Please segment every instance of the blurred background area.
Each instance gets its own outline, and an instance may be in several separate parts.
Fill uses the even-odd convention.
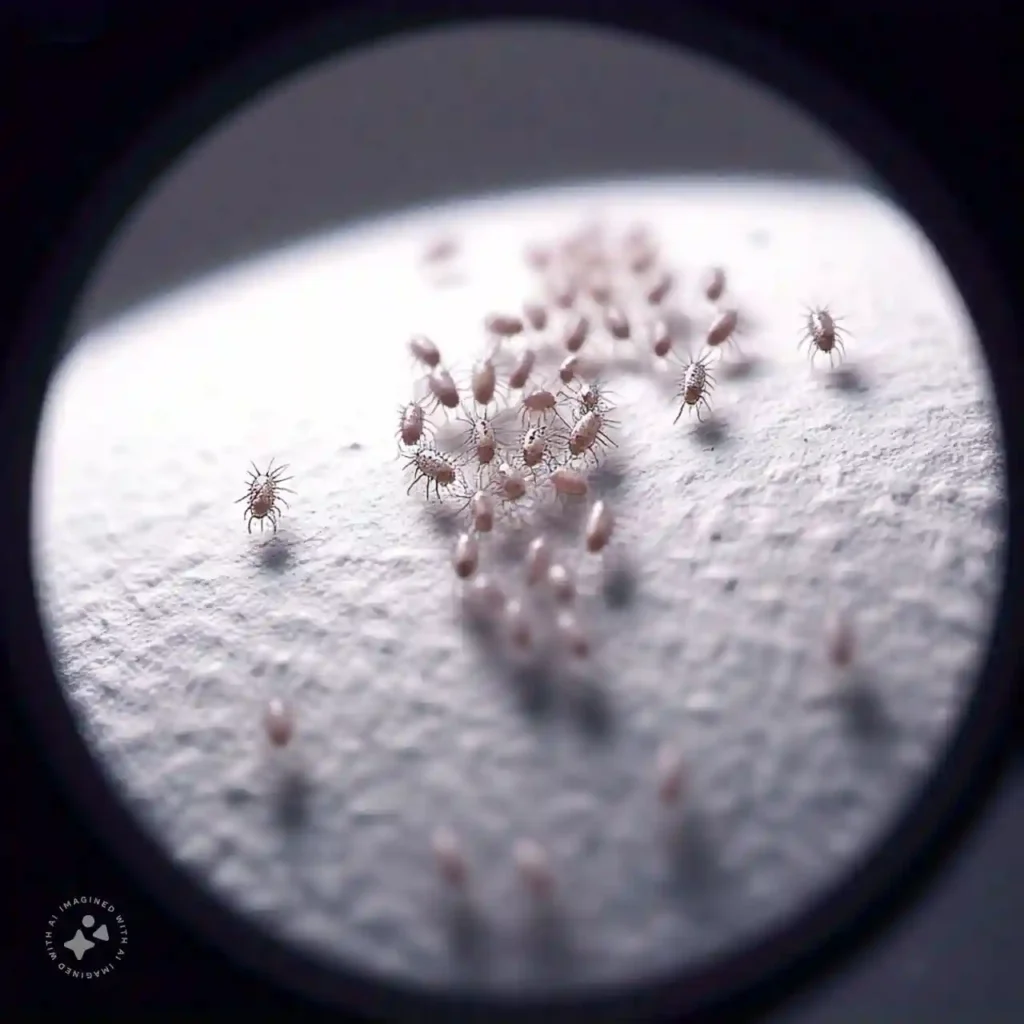
[[[469,195],[589,179],[681,174],[867,183],[871,175],[862,163],[797,110],[728,69],[653,41],[583,26],[512,22],[429,31],[382,43],[300,74],[274,87],[198,141],[156,183],[125,222],[82,299],[72,331],[73,338],[136,305],[222,267],[356,220]]]

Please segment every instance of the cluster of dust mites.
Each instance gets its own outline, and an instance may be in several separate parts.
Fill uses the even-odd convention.
[[[566,669],[567,679],[593,659],[596,645],[587,618],[584,582],[615,540],[618,514],[596,483],[594,472],[618,446],[622,412],[607,381],[623,368],[672,382],[677,408],[675,421],[692,412],[700,423],[712,411],[716,364],[733,355],[744,358],[739,343],[746,319],[728,298],[729,284],[724,268],[710,267],[685,302],[679,272],[667,264],[651,231],[640,225],[615,236],[600,226],[589,226],[551,244],[531,246],[524,255],[535,281],[534,291],[518,308],[495,311],[483,318],[481,351],[473,364],[454,368],[443,358],[443,345],[421,333],[406,340],[417,389],[397,414],[397,443],[410,479],[406,488],[442,505],[458,524],[450,552],[451,570],[467,617],[515,664],[540,660]],[[254,464],[245,496],[247,524],[267,520],[276,532],[285,478],[272,462],[262,474]],[[513,845],[513,862],[525,888],[539,900],[551,894],[555,872],[546,851],[533,839],[520,839]],[[683,754],[667,743],[654,756],[654,790],[665,808],[677,808],[686,790]],[[454,832],[441,826],[431,840],[439,874],[453,888],[464,892],[471,876],[468,858]],[[813,362],[815,355],[842,356],[842,328],[827,309],[806,310],[803,338]],[[266,735],[275,746],[288,745],[295,731],[292,710],[273,700],[266,711]],[[833,660],[844,667],[853,655],[847,624],[837,625]],[[453,242],[425,257],[430,264],[452,259]]]

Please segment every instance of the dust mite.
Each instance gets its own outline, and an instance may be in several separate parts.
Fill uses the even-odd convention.
[[[455,889],[464,889],[469,880],[469,865],[457,836],[449,829],[440,826],[434,832],[431,839],[431,844],[438,872],[445,883]]]
[[[663,358],[667,356],[671,350],[672,346],[672,338],[665,320],[660,319],[655,321],[651,328],[651,347],[652,351],[656,357]]]
[[[440,364],[440,353],[438,347],[426,335],[418,334],[412,337],[409,342],[409,349],[414,359],[428,369],[434,369]]]
[[[426,480],[426,494],[429,499],[431,486],[433,483],[436,496],[440,499],[442,488],[450,488],[455,484],[457,476],[456,468],[452,460],[438,449],[425,445],[421,445],[407,458],[407,464],[412,466],[415,470],[413,479],[407,490],[409,494],[420,480]]]
[[[567,609],[559,612],[556,621],[556,630],[562,644],[574,658],[581,660],[588,657],[590,650],[589,640],[576,617],[571,611]]]
[[[485,328],[489,333],[502,338],[514,337],[522,332],[524,328],[523,320],[513,315],[499,314],[489,314],[485,319]]]
[[[497,382],[497,375],[495,367],[491,359],[486,358],[479,361],[473,368],[471,378],[471,388],[474,399],[478,405],[487,406],[494,398]]]
[[[702,358],[691,362],[687,365],[680,383],[678,395],[681,399],[680,408],[673,422],[677,422],[685,410],[692,407],[697,409],[698,420],[701,419],[701,405],[710,412],[710,403],[707,397],[714,386],[714,380],[707,367],[706,360]]]
[[[556,469],[549,475],[548,479],[557,495],[565,497],[583,497],[588,493],[589,487],[586,476],[579,471],[563,466]]]
[[[479,561],[479,546],[475,536],[469,533],[464,533],[458,537],[453,555],[453,565],[456,575],[462,579],[468,579],[476,571]]]
[[[846,333],[839,325],[840,319],[833,316],[827,308],[822,307],[808,310],[806,314],[805,330],[800,345],[807,344],[812,364],[816,355],[820,352],[829,355],[830,367],[834,365],[834,359],[837,354],[841,358],[846,354],[843,339]]]
[[[707,299],[712,302],[717,302],[721,297],[724,291],[726,283],[726,279],[724,269],[720,267],[711,267],[706,274],[704,282],[704,292]]]
[[[422,405],[417,402],[411,402],[402,408],[400,415],[399,435],[403,445],[410,447],[415,445],[421,440],[425,425],[425,415]]]
[[[565,325],[563,336],[563,343],[567,351],[574,353],[578,352],[585,342],[589,334],[590,326],[589,320],[583,314],[575,314]]]
[[[559,602],[566,603],[572,602],[576,595],[575,581],[567,568],[559,564],[554,564],[549,567],[547,575],[549,586],[553,595]]]
[[[647,302],[651,305],[658,305],[662,303],[668,295],[675,283],[673,275],[669,271],[664,271],[648,289],[646,293]]]
[[[669,744],[662,744],[657,751],[655,771],[657,795],[660,802],[669,806],[677,804],[682,797],[685,781],[685,763],[679,751]]]
[[[477,491],[471,499],[471,512],[474,530],[479,533],[489,533],[493,530],[494,522],[494,502],[491,496],[483,491]]]
[[[735,343],[735,334],[739,320],[738,310],[730,309],[721,313],[709,327],[706,337],[706,344],[712,348],[716,348],[731,340]]]
[[[428,378],[428,387],[438,406],[448,409],[454,409],[458,407],[460,402],[458,390],[449,372],[437,366],[430,374]]]
[[[536,352],[531,348],[526,348],[522,352],[508,379],[509,386],[517,390],[524,388],[534,367],[536,360]]]
[[[524,560],[526,571],[527,585],[534,586],[546,578],[551,562],[551,550],[548,540],[543,536],[539,536],[532,539],[527,548]]]
[[[614,516],[605,501],[599,500],[592,507],[585,529],[585,539],[586,549],[591,553],[597,553],[604,549],[610,539],[614,529]]]
[[[540,303],[534,302],[525,302],[523,309],[523,317],[527,324],[535,331],[542,331],[547,326],[548,318],[548,312],[546,306]]]
[[[608,306],[604,314],[604,325],[611,337],[617,340],[626,340],[630,338],[631,332],[631,326],[628,318],[622,310],[615,306]]]
[[[264,728],[268,739],[274,747],[284,747],[290,742],[294,734],[294,716],[289,707],[281,700],[273,697],[267,704],[264,714]]]
[[[279,475],[288,468],[285,464],[274,468],[272,459],[265,472],[260,472],[253,462],[246,493],[234,503],[247,502],[243,517],[247,522],[248,530],[251,534],[253,521],[258,519],[262,531],[264,520],[269,520],[276,533],[278,518],[281,514],[278,503],[288,507],[287,501],[280,496],[282,492],[295,493],[281,484],[293,478]]]

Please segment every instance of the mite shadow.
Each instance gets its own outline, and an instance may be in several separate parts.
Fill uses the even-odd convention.
[[[896,736],[896,724],[882,699],[878,686],[865,668],[852,667],[847,678],[838,692],[838,703],[843,719],[844,728],[852,738],[861,743],[876,746],[886,744]]]
[[[702,445],[716,447],[729,442],[730,438],[727,421],[719,414],[711,414],[706,418],[697,422],[692,433],[693,438]]]
[[[855,366],[848,363],[828,369],[826,380],[827,387],[845,394],[864,394],[870,390],[868,382],[863,372]]]
[[[611,609],[620,610],[630,606],[635,600],[638,588],[638,576],[635,566],[623,555],[617,552],[608,554],[602,567],[601,590],[606,605]]]
[[[716,370],[723,378],[733,381],[741,381],[751,379],[763,375],[766,367],[765,361],[761,357],[743,354],[736,358],[723,362]]]
[[[452,898],[444,909],[444,921],[448,944],[452,952],[459,962],[462,970],[476,974],[484,968],[489,956],[489,937],[485,922],[480,910],[470,898],[463,894],[453,894]]]
[[[274,819],[284,832],[294,834],[301,830],[308,821],[312,794],[312,784],[305,772],[295,766],[287,766],[276,780],[273,793],[272,808]]]
[[[727,882],[726,873],[721,864],[719,844],[712,832],[708,817],[699,807],[691,805],[668,824],[667,843],[671,869],[671,883],[674,891],[698,914],[709,914]]]
[[[267,540],[260,544],[256,554],[257,561],[261,568],[272,573],[282,573],[294,565],[296,542],[292,536],[286,533],[275,533]]]

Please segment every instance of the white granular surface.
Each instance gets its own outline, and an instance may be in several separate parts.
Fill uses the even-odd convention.
[[[34,540],[42,603],[66,689],[96,756],[163,847],[236,910],[288,940],[360,968],[420,983],[529,988],[625,979],[698,960],[770,925],[848,869],[914,794],[955,725],[990,628],[1004,533],[999,435],[976,339],[948,276],[917,228],[868,193],[767,186],[621,185],[493,199],[358,228],[215,278],[85,338],[62,368],[51,390],[39,451]],[[597,669],[583,712],[555,682],[550,706],[528,712],[510,675],[462,628],[449,545],[396,459],[397,408],[412,390],[406,338],[424,330],[456,365],[478,352],[485,313],[516,308],[530,288],[522,244],[572,228],[595,209],[622,223],[650,218],[689,282],[707,264],[722,263],[754,325],[742,345],[761,360],[745,380],[720,376],[714,399],[726,431],[709,440],[644,376],[615,379],[621,422],[614,500],[634,584],[618,603],[587,601]],[[456,942],[429,849],[435,824],[460,833],[472,863],[480,929],[472,951]],[[246,532],[239,498],[250,458],[262,466],[272,457],[291,464],[295,491],[276,540]],[[850,329],[845,389],[796,351],[803,306],[827,301]],[[537,932],[512,867],[511,845],[521,835],[545,844],[557,876],[556,931]],[[679,843],[668,844],[651,783],[654,749],[671,739],[689,759],[689,814]],[[832,602],[853,608],[861,655],[859,699],[843,702],[824,658],[823,623]],[[463,284],[438,289],[425,279],[417,257],[438,230],[457,232],[465,244]],[[294,749],[269,752],[260,724],[268,697],[292,700],[298,716]],[[597,561],[582,585],[597,588]]]

